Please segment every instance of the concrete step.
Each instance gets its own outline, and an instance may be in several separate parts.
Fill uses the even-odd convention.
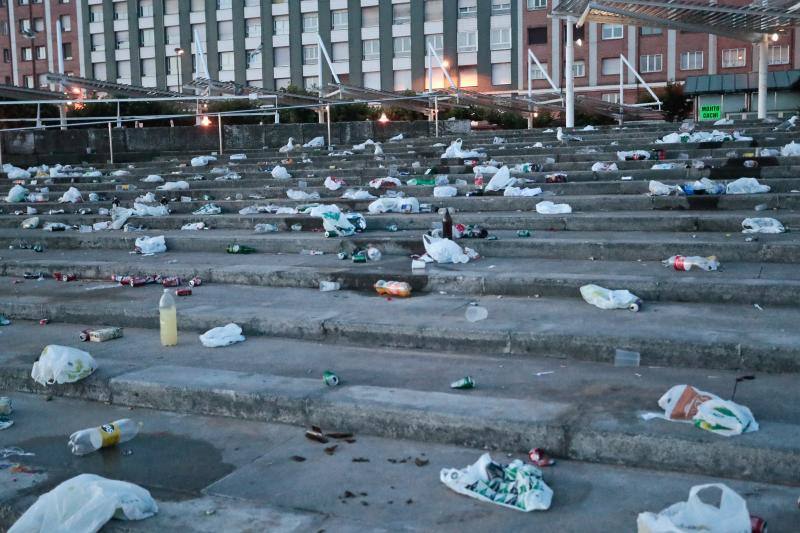
[[[576,298],[524,298],[488,296],[478,299],[493,318],[472,324],[464,319],[465,308],[476,298],[450,294],[420,294],[408,299],[387,299],[368,293],[345,291],[323,293],[312,289],[211,284],[195,291],[192,297],[178,300],[181,327],[189,331],[203,331],[235,320],[250,334],[389,348],[407,348],[477,354],[490,352],[610,362],[617,347],[641,351],[643,364],[726,369],[749,369],[770,372],[797,372],[800,368],[800,335],[796,331],[800,310],[788,307],[756,308],[752,305],[646,302],[642,312],[600,310]],[[47,318],[55,322],[108,322],[127,327],[154,327],[157,323],[157,302],[162,288],[154,286],[136,288],[116,286],[108,282],[63,283],[50,280],[13,284],[10,278],[1,278],[0,282],[0,312],[13,318],[35,320]]]
[[[302,425],[315,424],[357,434],[416,440],[522,453],[537,445],[560,458],[797,486],[800,478],[800,428],[798,424],[796,376],[762,375],[740,386],[735,400],[750,407],[760,425],[760,431],[726,439],[688,425],[640,418],[641,412],[658,411],[657,398],[673,384],[688,383],[728,398],[736,373],[720,371],[711,374],[667,368],[617,368],[602,364],[522,358],[490,353],[474,357],[255,338],[224,349],[203,349],[193,336],[183,335],[177,348],[159,347],[157,332],[128,328],[123,339],[80,347],[90,350],[100,364],[97,373],[78,383],[44,388],[29,379],[30,366],[44,343],[74,344],[79,325],[38,325],[18,323],[3,331],[14,340],[15,351],[2,357],[0,380],[4,389],[108,402],[112,405]],[[453,391],[448,382],[470,374],[478,383],[474,390]],[[334,369],[343,380],[338,388],[325,387],[320,377],[325,369]]]

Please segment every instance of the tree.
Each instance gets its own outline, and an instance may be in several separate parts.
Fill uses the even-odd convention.
[[[683,120],[690,114],[693,106],[691,100],[686,98],[682,84],[672,82],[668,82],[665,88],[657,92],[662,102],[662,109],[666,120],[671,122]]]

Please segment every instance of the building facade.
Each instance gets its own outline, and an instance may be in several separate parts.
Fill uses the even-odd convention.
[[[0,0],[0,47],[4,58],[0,66],[0,83],[31,88],[47,88],[46,73],[58,71],[58,48],[56,25],[60,22],[62,29],[62,49],[65,73],[77,74],[80,69],[79,50],[80,40],[77,24],[76,0]]]

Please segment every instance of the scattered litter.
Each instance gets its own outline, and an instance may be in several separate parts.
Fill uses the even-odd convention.
[[[222,213],[222,209],[218,205],[211,203],[202,206],[193,212],[192,214],[197,215],[217,215]]]
[[[737,493],[725,485],[720,483],[693,486],[690,490],[688,500],[684,502],[678,502],[657,513],[648,512],[640,513],[637,518],[638,533],[674,533],[690,531],[702,531],[710,533],[744,533],[757,532],[752,528],[751,519],[745,500]],[[719,507],[713,504],[707,503],[700,499],[699,493],[710,488],[716,488],[720,490],[721,494]],[[717,501],[716,496],[710,501]]]
[[[180,181],[172,182],[168,182],[156,187],[157,190],[162,191],[179,191],[188,190],[190,186],[188,182],[182,180]]]
[[[190,231],[195,231],[207,229],[207,228],[204,222],[197,222],[193,223],[189,223],[185,224],[181,227],[181,230]]]
[[[213,348],[227,346],[236,343],[245,341],[245,336],[243,336],[241,327],[234,323],[230,323],[225,326],[213,328],[198,337],[204,346]]]
[[[217,160],[216,156],[199,156],[191,159],[189,164],[193,167],[200,167],[208,165],[209,163]]]
[[[287,170],[286,168],[280,165],[277,165],[271,170],[271,174],[273,178],[282,180],[286,180],[291,178],[291,174]]]
[[[141,424],[138,424],[129,419],[123,419],[97,427],[77,431],[71,435],[68,442],[68,446],[74,455],[83,456],[103,448],[130,441],[138,434]]]
[[[540,448],[534,448],[529,451],[528,455],[532,463],[536,466],[541,468],[542,467],[553,466],[556,461],[550,457]]]
[[[785,157],[796,157],[800,156],[800,144],[796,144],[795,141],[791,141],[790,143],[785,145],[781,150],[781,155]]]
[[[437,198],[455,197],[458,193],[458,189],[453,186],[446,185],[444,186],[439,186],[434,188],[433,192],[433,196]]]
[[[359,200],[369,200],[377,198],[367,191],[363,190],[357,190],[349,189],[342,194],[342,199]]]
[[[537,377],[553,374],[556,372],[552,371],[539,371],[541,372],[536,372],[534,375]]]
[[[543,480],[541,471],[536,466],[523,464],[521,460],[516,460],[505,466],[493,461],[488,453],[481,456],[477,462],[462,469],[441,469],[440,480],[455,492],[483,501],[526,512],[549,509],[553,493]]]
[[[167,248],[165,242],[165,237],[161,236],[153,237],[143,236],[136,239],[134,250],[137,253],[144,255],[153,255],[153,254],[166,252]]]
[[[267,223],[261,224],[255,224],[254,229],[255,233],[267,233],[280,231],[276,225]]]
[[[627,290],[611,290],[592,284],[588,284],[580,287],[580,292],[585,301],[601,309],[627,309],[634,312],[639,311],[642,305],[642,300]]]
[[[91,329],[82,330],[79,336],[80,340],[84,342],[94,342],[99,343],[123,337],[123,328],[119,327],[105,327],[107,328]]]
[[[442,159],[452,159],[475,158],[481,158],[485,156],[482,152],[474,151],[466,151],[462,149],[463,140],[459,138],[452,142],[441,156]]]
[[[420,203],[415,197],[408,197],[400,198],[396,197],[394,198],[380,198],[369,204],[368,209],[369,213],[373,214],[388,213],[420,213]]]
[[[412,288],[410,284],[406,282],[394,281],[379,280],[373,285],[378,295],[385,295],[397,297],[411,297]]]
[[[648,186],[649,194],[653,196],[661,196],[678,195],[683,194],[683,189],[678,185],[667,185],[658,181],[654,180],[650,180]]]
[[[617,172],[618,170],[616,163],[612,162],[595,162],[590,169],[594,172]]]
[[[339,377],[333,372],[329,370],[323,371],[323,380],[324,384],[330,387],[335,387],[339,385],[340,381]]]
[[[294,455],[290,457],[290,459],[296,462],[302,462],[306,461],[306,458],[302,456],[296,455]]]
[[[465,313],[465,317],[467,321],[473,323],[486,319],[488,316],[488,310],[485,308],[474,303],[467,306]]]
[[[516,184],[517,179],[510,176],[510,172],[507,166],[504,165],[493,175],[489,182],[485,187],[484,191],[496,191],[501,190]]]
[[[754,308],[760,311],[763,311],[763,309],[760,305],[756,303],[755,305],[754,303]]]
[[[388,142],[398,142],[403,140],[404,139],[404,135],[402,133],[388,139]]]
[[[457,389],[462,390],[471,389],[475,388],[475,383],[472,377],[467,376],[451,383],[450,386],[451,389]]]
[[[307,192],[300,190],[296,190],[290,189],[286,191],[287,197],[293,200],[298,201],[312,201],[319,200],[320,196],[318,192],[307,193]]]
[[[22,449],[18,447],[5,447],[0,449],[0,456],[4,459],[13,456],[35,456],[35,453],[31,452],[27,452]]]
[[[319,290],[322,292],[330,292],[337,291],[341,289],[341,285],[339,282],[325,281],[324,280],[319,282]]]
[[[785,230],[784,226],[777,220],[773,218],[746,218],[742,223],[743,230],[742,233],[748,234],[755,233],[776,234],[783,233]]]
[[[325,146],[325,138],[322,136],[318,136],[303,144],[303,148],[321,148]]]
[[[448,239],[432,237],[428,235],[423,235],[423,243],[428,257],[438,263],[467,263],[470,258],[460,246],[453,241]]]
[[[690,271],[694,267],[707,271],[716,271],[719,267],[719,262],[715,256],[702,257],[698,256],[685,256],[675,255],[661,262],[665,267],[672,267],[676,270],[681,271]]]
[[[96,362],[88,352],[69,347],[57,345],[48,345],[43,350],[38,361],[34,362],[30,376],[38,383],[44,386],[55,384],[72,383],[85,378],[93,373],[97,367]]]
[[[567,204],[556,204],[550,201],[543,201],[536,204],[536,209],[537,213],[542,214],[567,214],[572,213],[572,208]]]
[[[343,179],[330,176],[327,176],[324,182],[324,186],[329,190],[334,191],[338,190],[347,183]]]

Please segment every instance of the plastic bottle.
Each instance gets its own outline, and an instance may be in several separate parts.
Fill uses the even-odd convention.
[[[450,210],[445,207],[442,222],[442,234],[443,238],[453,240],[453,221],[449,211]]]
[[[165,289],[159,303],[160,329],[161,342],[163,346],[173,346],[177,344],[177,317],[175,301],[171,294],[169,289]]]
[[[704,257],[696,256],[683,256],[677,255],[669,258],[661,262],[667,267],[672,267],[676,270],[681,271],[689,271],[692,267],[696,267],[702,270],[709,271],[716,271],[719,267],[719,262],[715,256]]]
[[[112,446],[132,440],[139,432],[140,425],[129,419],[122,419],[97,427],[80,430],[72,434],[69,439],[68,446],[73,454],[81,456],[91,453],[101,448]]]

